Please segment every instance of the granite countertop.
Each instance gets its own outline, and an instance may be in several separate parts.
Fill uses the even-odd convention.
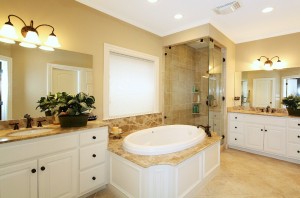
[[[235,109],[231,107],[230,106],[227,110],[227,112],[236,113],[248,114],[259,115],[269,116],[286,117],[291,117],[293,116],[289,116],[287,112],[279,112],[271,113],[263,112],[252,110],[239,109]]]
[[[108,126],[108,123],[107,123],[100,121],[88,121],[87,126],[81,127],[77,127],[61,128],[60,125],[52,125],[54,124],[48,125],[43,125],[43,127],[35,127],[27,129],[26,128],[22,128],[18,130],[9,129],[1,130],[0,131],[0,144],[4,143],[8,143],[18,141],[48,136],[66,133],[74,132],[78,131],[83,130],[100,127],[104,126]],[[38,134],[23,135],[17,136],[10,136],[12,133],[25,131],[28,130],[34,130],[37,129],[52,129],[51,131]]]
[[[206,148],[217,142],[221,140],[222,138],[215,133],[212,133],[212,137],[205,137],[205,139],[197,145],[187,149],[177,152],[168,154],[158,155],[154,155],[150,156],[133,154],[128,152],[124,150],[122,144],[124,137],[130,134],[123,133],[122,138],[123,139],[114,139],[110,138],[108,146],[108,150],[144,168],[147,168],[151,166],[158,165],[168,165],[175,166],[188,159]]]

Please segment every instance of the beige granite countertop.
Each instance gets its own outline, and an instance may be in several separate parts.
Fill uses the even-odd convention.
[[[287,112],[279,112],[281,113],[277,112],[273,113],[262,112],[251,110],[236,109],[232,108],[228,108],[227,111],[227,112],[238,113],[248,114],[259,115],[270,116],[285,117],[292,117],[294,116],[289,116]]]
[[[54,124],[48,125],[43,125],[43,127],[35,127],[27,129],[26,128],[22,128],[18,130],[8,129],[4,130],[0,130],[0,144],[4,143],[8,143],[18,141],[48,136],[66,133],[75,132],[80,130],[84,130],[94,128],[105,126],[109,126],[107,125],[109,124],[102,121],[88,121],[87,126],[81,127],[75,127],[61,128],[60,125],[52,125]],[[10,136],[11,134],[15,132],[19,132],[28,130],[32,130],[33,129],[53,129],[51,131],[39,134],[35,134],[18,136]]]
[[[131,133],[125,134],[127,133],[124,133],[121,139],[114,139],[110,138],[108,146],[108,150],[142,167],[147,168],[151,166],[158,165],[168,165],[175,166],[188,159],[206,148],[215,143],[221,140],[220,136],[216,135],[216,133],[212,133],[212,137],[205,137],[205,139],[200,143],[195,146],[178,152],[167,154],[150,156],[133,154],[125,151],[123,148],[122,143],[125,136],[130,134]]]

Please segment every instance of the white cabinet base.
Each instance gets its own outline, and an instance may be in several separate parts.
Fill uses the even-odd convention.
[[[252,153],[264,156],[273,158],[286,161],[294,163],[300,164],[300,160],[292,159],[288,157],[282,156],[277,155],[268,153],[261,151],[253,150],[237,146],[232,145],[228,145],[228,148],[234,149],[238,150]]]
[[[143,168],[115,154],[110,152],[110,184],[129,197],[136,198],[142,197],[145,198],[175,198],[188,197],[192,195],[194,191],[204,184],[212,175],[214,175],[220,164],[220,142],[217,143],[202,151],[185,161],[176,166],[164,165],[158,165],[147,168]]]

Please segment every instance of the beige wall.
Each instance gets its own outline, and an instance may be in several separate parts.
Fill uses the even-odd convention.
[[[170,35],[163,37],[163,45],[166,46],[178,44],[183,43],[194,40],[204,37],[208,36],[212,38],[221,46],[225,48],[226,48],[226,78],[224,83],[226,84],[226,106],[231,107],[229,106],[234,106],[234,100],[233,102],[234,92],[234,82],[235,60],[235,45],[232,41],[219,31],[213,26],[209,24],[205,24],[194,28]]]
[[[254,61],[263,55],[271,58],[275,56],[279,56],[281,60],[287,64],[286,67],[300,67],[300,58],[299,54],[300,48],[300,32],[292,34],[281,36],[264,39],[255,41],[238,44],[236,46],[236,71],[247,71],[252,70],[251,66]]]
[[[78,3],[73,0],[1,0],[0,13],[0,20],[1,26],[6,22],[8,14],[15,14],[21,17],[27,23],[34,19],[34,25],[46,23],[54,26],[55,32],[61,43],[62,49],[84,53],[93,55],[94,83],[95,87],[96,107],[96,113],[102,118],[103,78],[103,44],[108,43],[160,57],[161,72],[164,66],[162,56],[163,52],[162,45],[162,38],[153,34],[133,26],[107,15]],[[45,27],[39,29],[42,40],[49,34],[50,30]],[[12,19],[12,22],[17,29],[21,29],[22,23],[16,19]]]
[[[260,40],[237,44],[236,47],[236,66],[235,71],[253,71],[253,62],[261,56],[265,56],[271,58],[275,56],[279,56],[282,62],[285,64],[286,68],[295,68],[300,67],[300,58],[299,54],[300,48],[300,32],[292,34],[281,36],[264,39]],[[240,95],[240,82],[236,82],[235,93],[236,97]],[[296,69],[295,74],[300,73],[300,69]]]

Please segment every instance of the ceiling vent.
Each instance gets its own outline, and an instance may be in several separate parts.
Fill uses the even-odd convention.
[[[235,12],[236,10],[240,8],[240,6],[239,2],[235,1],[228,3],[217,7],[213,10],[218,14],[222,14],[223,15]]]

